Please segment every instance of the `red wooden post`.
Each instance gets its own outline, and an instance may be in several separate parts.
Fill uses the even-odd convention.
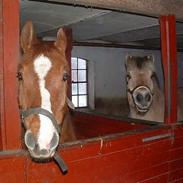
[[[174,16],[172,15],[168,15],[170,16],[162,16],[160,19],[161,37],[161,41],[162,59],[164,72],[165,84],[164,82],[165,104],[165,123],[170,123],[177,122],[177,84],[178,74],[177,57],[176,32],[176,21]]]
[[[20,135],[21,130],[20,126],[19,115],[17,100],[17,96],[16,75],[17,65],[19,57],[19,0],[14,0],[10,2],[9,0],[1,0],[1,10],[0,14],[1,18],[0,27],[0,36],[2,36],[0,40],[0,44],[2,48],[0,55],[0,75],[4,78],[0,80],[1,82],[1,122],[2,146],[3,150],[8,149],[16,149],[20,147],[21,141]]]
[[[3,88],[3,50],[2,52],[3,48],[3,33],[2,22],[3,20],[2,13],[3,8],[2,4],[2,0],[0,2],[0,14],[1,12],[0,17],[0,150],[2,150],[2,142],[3,144],[2,139],[2,122],[4,121],[3,114],[4,103],[3,98],[3,93],[4,95]]]

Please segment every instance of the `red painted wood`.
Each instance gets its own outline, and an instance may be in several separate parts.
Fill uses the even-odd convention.
[[[0,124],[4,121],[3,114],[4,101],[3,98],[4,100],[3,94],[4,96],[3,87],[3,66],[2,68],[3,64],[3,50],[2,52],[3,48],[2,50],[3,46],[2,47],[3,43],[3,38],[2,40],[3,36],[2,21],[2,0],[0,2]],[[0,126],[0,150],[2,150],[2,125],[1,125]]]
[[[17,96],[16,75],[17,65],[19,58],[19,0],[15,0],[10,2],[9,0],[2,0],[3,11],[2,12],[2,20],[1,24],[3,33],[3,59],[1,62],[3,69],[3,105],[1,109],[1,116],[4,118],[1,122],[1,128],[3,143],[3,149],[14,149],[19,148],[21,143],[20,138],[21,131],[19,118],[19,114],[17,100]]]
[[[25,183],[26,181],[26,175],[25,171],[26,159],[25,157],[19,157],[13,156],[15,157],[1,158],[3,157],[1,154],[0,165],[0,182],[3,183],[16,183],[14,182],[21,183]]]
[[[166,123],[170,123],[177,122],[177,77],[178,79],[177,70],[177,59],[176,52],[177,54],[176,43],[176,26],[175,17],[170,15],[171,16],[164,16],[160,17],[161,40],[162,61],[163,65],[164,73],[165,82],[164,80],[165,106],[165,121]],[[169,99],[168,95],[169,96],[171,97]]]
[[[45,182],[43,181],[52,182],[61,182],[59,181],[68,182],[86,182],[96,182],[94,183],[103,182],[108,183],[115,182],[113,183],[123,182],[132,183],[151,180],[164,180],[164,182],[167,182],[168,176],[167,177],[168,169],[168,158],[167,154],[171,144],[171,140],[169,139],[159,140],[155,142],[147,143],[142,143],[142,138],[146,137],[148,132],[132,135],[127,135],[126,138],[122,136],[118,138],[111,140],[104,141],[102,144],[100,140],[98,142],[80,145],[70,148],[63,149],[60,153],[68,164],[69,168],[69,171],[67,175],[63,175],[59,173],[58,169],[53,163],[45,164],[38,164],[30,162],[28,166],[28,178],[29,182]],[[155,132],[160,133],[163,131],[161,130]],[[39,173],[35,170],[39,169]],[[163,132],[169,132],[167,130]]]
[[[156,177],[150,178],[141,182],[138,183],[166,183],[168,179],[168,174],[164,174]]]
[[[173,142],[170,150],[170,154],[169,167],[170,168],[169,175],[169,181],[172,182],[179,182],[180,179],[180,182],[183,182],[183,149],[183,129],[182,125],[179,125],[178,127],[177,125],[174,131],[175,138]]]
[[[89,114],[79,112],[75,112],[74,115],[74,117],[75,127],[79,138],[83,139],[84,138],[90,138],[104,135],[117,133],[126,132],[132,130],[142,129],[145,128],[149,127],[149,125],[135,123],[125,122],[121,120],[117,120],[111,119],[108,118],[103,116],[98,116],[93,114],[87,115]]]
[[[161,16],[160,19],[160,25],[161,41],[161,47],[162,59],[164,74],[164,91],[165,105],[164,103],[165,109],[165,114],[164,118],[166,123],[168,123],[170,120],[168,108],[168,95],[169,91],[168,84],[168,67],[169,53],[168,55],[169,51],[167,45],[168,45],[167,40],[167,17],[165,16]]]
[[[9,157],[0,157],[0,165],[6,173],[1,174],[0,180],[11,182],[15,176],[18,181],[20,177],[26,177],[26,182],[32,183],[41,182],[53,183],[62,182],[73,182],[77,183],[84,182],[88,183],[93,182],[98,183],[102,182],[109,183],[113,182],[135,183],[137,182],[142,183],[148,183],[180,182],[183,178],[183,156],[179,151],[178,155],[171,152],[179,150],[182,145],[176,142],[179,138],[183,138],[181,132],[183,129],[182,125],[177,125],[171,129],[171,126],[167,128],[154,130],[147,130],[130,134],[123,135],[123,134],[113,137],[93,139],[95,141],[91,142],[84,141],[81,145],[80,143],[70,146],[68,144],[62,147],[59,151],[60,154],[68,164],[69,168],[68,174],[62,175],[56,164],[54,162],[44,163],[35,163],[29,157],[27,162],[24,154],[17,155]],[[156,135],[170,133],[175,133],[175,139],[169,138],[157,140],[149,142],[143,142],[142,139]],[[19,173],[14,169],[14,161],[18,167]],[[12,172],[10,177],[8,172]],[[17,182],[23,182],[22,180]],[[22,176],[23,171],[24,175]]]
[[[170,54],[170,58],[171,76],[171,110],[171,122],[173,123],[177,122],[177,102],[178,88],[177,84],[178,80],[178,72],[177,55],[177,50],[176,33],[176,21],[175,16],[170,15],[168,16],[169,24],[169,36]]]

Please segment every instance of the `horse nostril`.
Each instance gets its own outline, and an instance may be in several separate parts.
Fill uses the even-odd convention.
[[[136,98],[137,102],[141,103],[143,101],[143,97],[142,94],[138,93],[140,94],[137,94]]]
[[[145,96],[145,99],[148,103],[151,99],[151,96],[148,92]]]
[[[33,135],[32,132],[28,131],[27,131],[24,138],[25,140],[25,142],[26,146],[30,149],[34,149],[36,145],[36,140]]]
[[[54,133],[53,137],[50,143],[50,149],[52,149],[52,150],[56,148],[59,142],[59,137],[57,133]]]

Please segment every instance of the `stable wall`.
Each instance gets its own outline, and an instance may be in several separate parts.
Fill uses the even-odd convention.
[[[88,60],[89,74],[88,78],[89,80],[89,98],[90,108],[94,109],[95,107],[96,112],[100,112],[109,114],[120,115],[128,115],[128,109],[126,97],[126,87],[125,74],[126,74],[124,65],[127,54],[143,56],[146,55],[154,55],[155,64],[157,75],[159,79],[161,88],[163,89],[163,75],[161,59],[161,51],[157,50],[128,49],[124,48],[112,48],[96,47],[92,47],[74,46],[72,52],[72,57],[79,57]],[[177,57],[179,68],[178,76],[179,78],[178,83],[179,87],[183,87],[183,73],[182,75],[183,67],[183,52],[178,52]]]
[[[158,76],[162,81],[163,76],[161,68],[160,51],[150,50],[146,50],[118,48],[109,48],[89,47],[85,47],[77,46],[73,48],[72,55],[74,57],[80,57],[86,59],[90,62],[94,62],[95,87],[95,96],[96,98],[103,97],[109,98],[114,97],[126,97],[126,90],[125,73],[125,69],[124,65],[127,53],[128,54],[144,56],[143,55],[153,54],[155,58],[155,62],[157,70]],[[161,80],[161,87],[163,83]]]

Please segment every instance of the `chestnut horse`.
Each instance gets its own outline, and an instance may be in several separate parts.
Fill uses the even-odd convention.
[[[152,121],[163,122],[164,120],[164,93],[161,91],[158,79],[155,68],[153,56],[146,56],[142,57],[136,56],[128,56],[125,63],[126,69],[127,92],[127,95],[130,111],[129,117],[139,119]],[[178,111],[178,120],[182,120],[182,114],[180,110],[180,106],[179,104]],[[180,100],[180,96],[179,94],[179,98]]]
[[[75,131],[71,120],[69,120],[67,102],[67,81],[69,69],[68,63],[65,54],[67,43],[67,38],[62,28],[57,32],[57,38],[55,42],[45,42],[38,39],[35,33],[32,22],[28,21],[24,26],[21,33],[21,47],[23,51],[23,56],[18,68],[19,90],[19,105],[20,107],[24,125],[26,131],[25,133],[24,140],[32,158],[45,159],[49,158],[53,156],[60,141],[63,142],[75,140]]]

